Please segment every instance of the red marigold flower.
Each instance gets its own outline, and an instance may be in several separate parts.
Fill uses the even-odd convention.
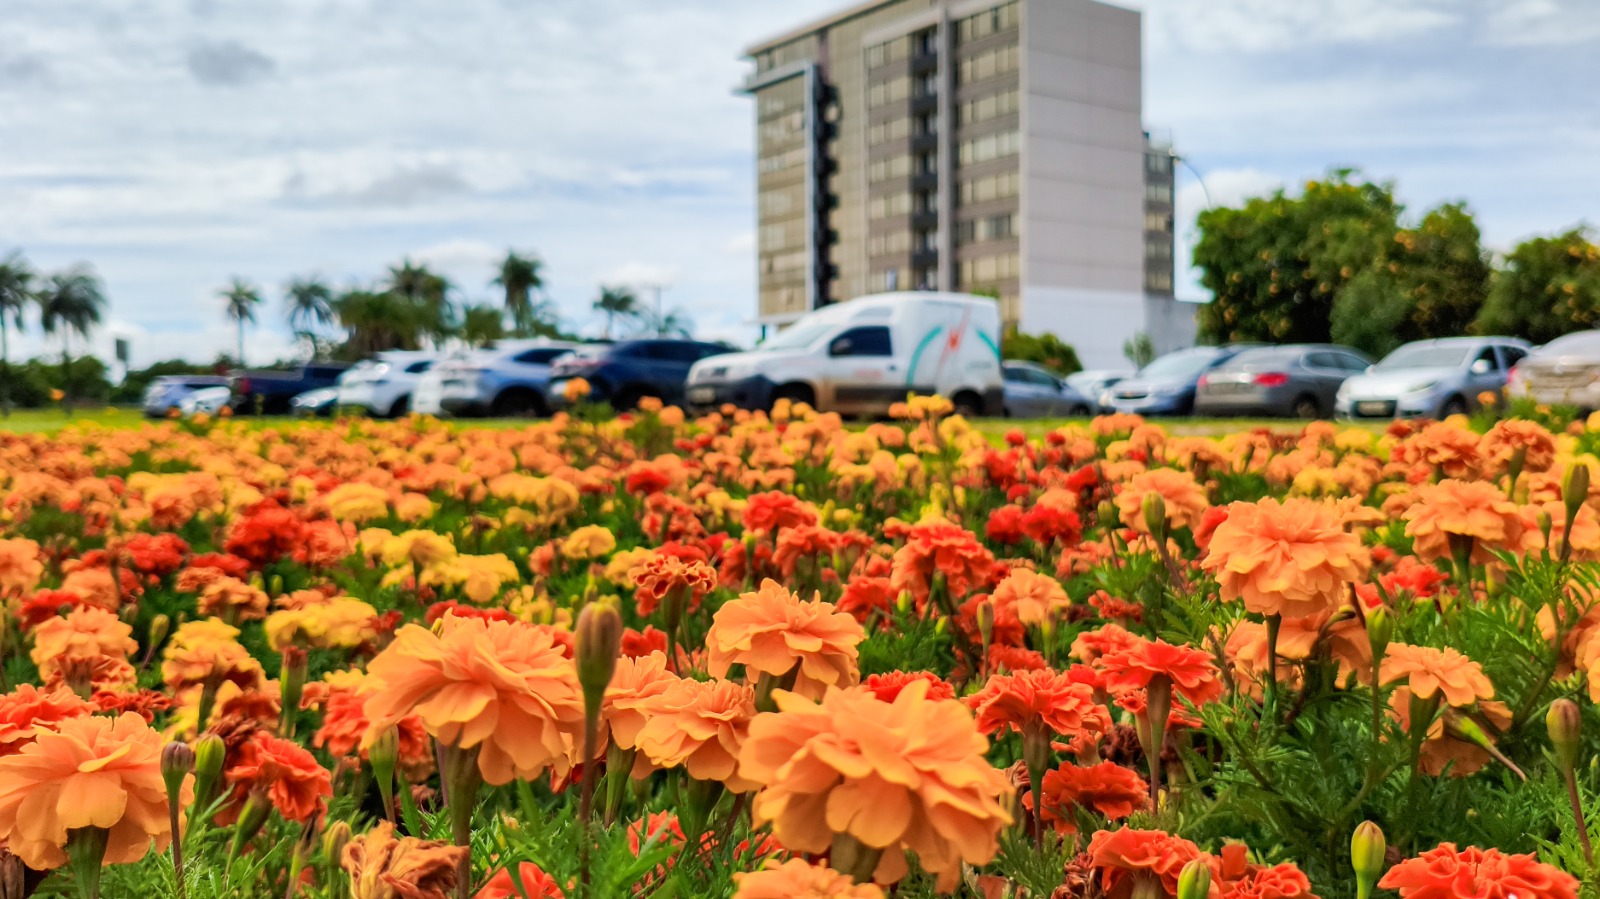
[[[1052,825],[1059,834],[1077,833],[1075,808],[1093,810],[1111,820],[1121,820],[1148,805],[1149,785],[1136,773],[1112,762],[1103,762],[1083,768],[1069,763],[1044,774],[1041,783],[1041,821]],[[1031,793],[1024,798],[1024,805],[1031,810],[1036,806]]]
[[[149,724],[154,722],[157,713],[171,709],[175,703],[172,697],[158,691],[147,689],[133,692],[121,692],[102,690],[94,693],[91,700],[97,710],[118,715],[129,712],[139,715]]]
[[[1067,674],[1046,669],[992,676],[980,692],[966,699],[967,705],[974,710],[979,731],[989,736],[999,731],[1012,731],[1022,734],[1038,733],[1040,728],[1051,734],[1070,736],[1086,731],[1102,733],[1110,729],[1112,723],[1108,711],[1096,701],[1092,688],[1075,680]]]
[[[660,466],[645,462],[636,462],[629,470],[624,482],[625,491],[637,495],[645,495],[659,493],[670,485],[672,480],[671,475]]]
[[[1048,669],[1048,662],[1041,653],[1024,647],[996,644],[989,647],[989,665],[992,672],[1016,672]]]
[[[331,776],[306,749],[291,741],[280,739],[261,730],[240,747],[238,761],[226,772],[227,781],[235,787],[235,796],[241,803],[252,790],[264,789],[269,800],[285,819],[303,823],[325,808],[327,799],[332,796]]]
[[[1224,692],[1217,669],[1209,653],[1187,646],[1176,646],[1159,640],[1145,641],[1101,658],[1097,664],[1107,673],[1108,685],[1113,691],[1146,688],[1156,676],[1169,679],[1175,692],[1197,706],[1216,699]]]
[[[807,558],[815,559],[831,555],[842,543],[840,534],[815,525],[796,525],[780,531],[773,557],[773,562],[785,576],[792,576],[800,560]]]
[[[1272,866],[1253,864],[1248,861],[1248,850],[1245,844],[1235,842],[1224,845],[1220,852],[1210,860],[1214,887],[1222,899],[1317,899],[1306,876],[1294,863],[1282,863]]]
[[[449,614],[464,618],[477,618],[485,620],[513,622],[520,620],[508,610],[500,608],[483,608],[461,603],[455,600],[448,600],[432,604],[425,612],[425,620],[430,624],[435,623]]]
[[[874,611],[882,612],[885,626],[893,612],[893,604],[896,594],[892,588],[889,578],[864,576],[851,579],[846,585],[837,605],[838,610],[852,615],[860,622],[865,623]]]
[[[1065,489],[1057,488],[1045,492],[1022,517],[1021,526],[1024,533],[1039,544],[1047,546],[1054,544],[1069,545],[1079,541],[1082,531],[1081,521],[1074,509],[1076,501],[1075,495]]]
[[[305,523],[290,510],[273,505],[264,505],[235,521],[229,532],[225,545],[226,551],[245,559],[257,567],[288,557],[293,557],[304,543]]]
[[[249,561],[232,554],[216,553],[206,553],[194,557],[190,560],[189,568],[193,569],[202,568],[214,568],[229,576],[242,577],[249,573],[251,567]]]
[[[190,549],[189,544],[173,533],[139,534],[128,539],[121,549],[121,555],[128,565],[145,575],[156,577],[163,577],[174,572],[183,565],[183,561]]]
[[[1378,885],[1382,889],[1398,890],[1402,899],[1575,899],[1579,883],[1576,878],[1551,865],[1539,862],[1533,854],[1507,854],[1493,848],[1468,847],[1459,851],[1455,844],[1446,842],[1416,857],[1402,862],[1389,869]]]
[[[985,525],[985,534],[989,540],[1004,545],[1012,545],[1019,542],[1024,535],[1022,522],[1024,514],[1020,507],[1008,504],[999,507],[992,512]]]
[[[742,517],[742,525],[747,532],[768,533],[791,527],[818,524],[818,514],[815,506],[786,493],[774,491],[749,495]]]
[[[29,631],[45,621],[59,617],[62,613],[75,609],[88,607],[94,604],[79,594],[58,590],[41,590],[22,601],[16,616],[22,631]]]
[[[897,593],[908,589],[919,603],[927,603],[930,594],[934,574],[944,575],[950,596],[959,601],[975,590],[988,586],[994,577],[996,566],[993,555],[979,543],[971,532],[945,521],[936,521],[912,526],[902,547],[894,555],[890,586]]]
[[[1102,892],[1106,899],[1130,899],[1140,882],[1154,882],[1168,898],[1176,895],[1179,875],[1187,862],[1201,857],[1201,852],[1193,842],[1162,832],[1125,828],[1115,831],[1099,831],[1092,836],[1087,852],[1100,875]]]
[[[702,559],[686,561],[681,554],[662,547],[631,569],[628,574],[635,584],[635,599],[640,616],[650,616],[666,597],[675,590],[687,591],[687,608],[697,608],[702,598],[717,586],[717,572]]]
[[[883,701],[892,703],[902,690],[912,683],[918,681],[925,681],[929,684],[926,695],[929,700],[955,699],[954,687],[929,671],[906,672],[897,670],[889,673],[871,675],[863,682],[862,686]]]
[[[668,650],[666,634],[653,626],[647,625],[642,632],[631,628],[625,629],[621,643],[621,655],[630,658],[639,658],[657,651],[664,653]]]
[[[565,895],[557,882],[536,865],[530,862],[522,862],[517,868],[515,877],[510,869],[502,868],[474,895],[474,899],[565,899]]]

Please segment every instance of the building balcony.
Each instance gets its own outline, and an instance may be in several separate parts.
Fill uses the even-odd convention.
[[[938,96],[934,93],[915,96],[911,99],[910,106],[911,113],[915,115],[935,112],[938,108]]]
[[[938,135],[935,133],[917,134],[911,138],[910,148],[913,153],[917,153],[928,152],[937,149],[938,143]]]
[[[909,224],[913,230],[935,230],[939,225],[939,216],[937,212],[931,211],[913,212],[909,218]]]
[[[934,172],[913,174],[910,179],[910,186],[913,191],[925,191],[930,192],[938,190],[939,181],[938,174]]]

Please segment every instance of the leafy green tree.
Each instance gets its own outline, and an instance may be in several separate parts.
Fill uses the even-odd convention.
[[[1154,344],[1148,333],[1141,331],[1135,334],[1124,343],[1123,350],[1124,355],[1136,369],[1142,368],[1156,358],[1156,352]]]
[[[604,314],[606,323],[603,337],[611,338],[615,319],[637,319],[643,316],[645,312],[635,292],[631,288],[602,286],[599,295],[592,305],[594,309]]]
[[[1397,232],[1399,210],[1390,185],[1352,179],[1352,170],[1336,170],[1324,181],[1309,181],[1300,195],[1291,197],[1281,190],[1268,197],[1250,199],[1240,208],[1215,207],[1199,214],[1201,234],[1193,255],[1203,285],[1212,291],[1215,300],[1199,309],[1200,334],[1214,341],[1319,342],[1330,340],[1333,305],[1345,286],[1374,263]]]
[[[235,276],[227,287],[219,291],[219,296],[224,300],[226,316],[236,325],[237,333],[238,360],[242,368],[245,359],[244,348],[245,328],[247,324],[253,324],[257,321],[256,309],[261,303],[263,298],[258,288],[242,278]]]
[[[1002,335],[1001,354],[1003,359],[1032,362],[1042,365],[1063,376],[1081,371],[1082,366],[1074,348],[1052,333],[1033,335],[1014,330],[1009,330]]]
[[[33,301],[34,271],[19,251],[15,251],[0,261],[0,414],[9,417],[12,408],[11,367],[9,356],[9,329],[14,326],[19,332],[25,328],[24,311]]]
[[[1540,344],[1571,332],[1600,326],[1600,251],[1586,228],[1575,228],[1557,236],[1534,238],[1523,242],[1505,256],[1500,270],[1495,273],[1487,300],[1477,326],[1481,332],[1519,336]]]
[[[505,314],[502,309],[487,305],[473,305],[463,308],[460,336],[468,345],[477,348],[484,346],[505,336]]]
[[[85,263],[80,263],[65,270],[51,274],[35,296],[40,312],[40,323],[45,334],[53,336],[59,333],[62,338],[62,388],[66,393],[69,406],[73,398],[74,383],[70,352],[70,337],[75,333],[86,340],[93,327],[101,322],[106,302],[103,285],[93,267]]]
[[[505,294],[504,308],[511,318],[514,333],[519,337],[542,336],[558,336],[560,332],[554,307],[544,295],[542,274],[543,262],[536,256],[524,256],[511,249],[500,265],[500,271],[491,284],[503,287]]]
[[[1487,254],[1480,245],[1480,232],[1470,212],[1462,204],[1446,204],[1428,212],[1416,228],[1399,230],[1373,264],[1352,278],[1335,301],[1331,319],[1333,339],[1381,357],[1405,342],[1465,334],[1481,311],[1487,295],[1492,271]]]
[[[387,291],[406,308],[406,318],[415,323],[418,338],[437,341],[449,335],[454,327],[454,312],[449,296],[452,286],[447,279],[422,265],[415,264],[407,258],[398,266],[390,266],[387,282]]]

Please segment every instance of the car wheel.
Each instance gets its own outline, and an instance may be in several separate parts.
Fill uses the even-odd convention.
[[[1459,396],[1452,396],[1445,401],[1440,410],[1442,418],[1447,418],[1453,415],[1466,414],[1470,411],[1468,405],[1464,398]]]
[[[388,412],[388,418],[400,418],[406,416],[410,411],[411,400],[409,395],[399,397],[390,408]]]
[[[1068,410],[1069,417],[1090,417],[1092,413],[1089,407],[1083,404],[1076,404]]]
[[[530,415],[537,411],[537,398],[531,391],[519,389],[505,390],[495,398],[491,405],[491,413],[497,417],[516,417]]]
[[[1293,417],[1301,419],[1316,419],[1321,417],[1321,410],[1315,398],[1310,396],[1301,396],[1295,400],[1292,409]]]
[[[953,413],[969,419],[980,416],[982,412],[982,401],[977,395],[969,391],[957,392],[952,401]]]
[[[787,400],[792,404],[804,404],[815,409],[816,401],[814,392],[810,386],[796,383],[783,385],[775,389],[771,395],[769,409],[781,400]]]

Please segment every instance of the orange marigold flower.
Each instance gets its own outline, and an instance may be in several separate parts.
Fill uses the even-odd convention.
[[[0,539],[0,593],[11,591],[22,593],[31,592],[37,588],[44,571],[44,565],[40,558],[40,548],[37,542],[24,538]]]
[[[1513,456],[1520,450],[1524,453],[1522,472],[1543,472],[1551,468],[1555,459],[1554,439],[1548,430],[1536,422],[1524,419],[1508,418],[1498,422],[1479,440],[1479,451],[1485,459],[1494,462],[1500,470],[1504,470]]]
[[[435,631],[407,624],[367,667],[372,689],[364,709],[371,722],[367,741],[414,713],[440,742],[459,748],[479,747],[478,765],[486,783],[499,786],[517,778],[534,779],[548,766],[563,776],[571,767],[572,745],[577,741],[584,718],[584,705],[574,666],[547,630],[516,622],[466,619],[447,614]]]
[[[1169,678],[1175,692],[1197,706],[1212,701],[1221,696],[1223,689],[1216,666],[1208,653],[1188,646],[1177,646],[1158,640],[1146,641],[1101,658],[1097,664],[1106,672],[1108,687],[1113,691],[1147,688],[1155,677]]]
[[[792,859],[782,862],[772,859],[760,871],[732,874],[736,889],[732,899],[865,899],[883,899],[884,892],[874,884],[856,884],[851,877],[819,864],[814,864],[802,859]]]
[[[779,711],[756,716],[740,755],[740,775],[763,785],[751,808],[756,825],[772,824],[774,837],[789,850],[813,853],[827,852],[836,833],[847,833],[866,846],[885,850],[873,876],[878,883],[892,883],[908,872],[905,852],[915,852],[922,868],[937,875],[945,889],[955,886],[963,863],[984,864],[995,856],[999,832],[1012,821],[1000,799],[1012,793],[1008,779],[984,758],[989,745],[964,705],[955,700],[929,701],[924,683],[912,683],[888,704],[861,690],[830,690],[819,704],[783,690],[773,692]]]
[[[1242,600],[1247,610],[1258,614],[1300,618],[1331,611],[1344,601],[1347,583],[1363,580],[1371,564],[1370,555],[1357,535],[1347,532],[1334,504],[1302,498],[1289,498],[1281,502],[1269,497],[1255,503],[1236,502],[1230,505],[1227,519],[1215,529],[1203,567],[1216,573],[1223,600]]]
[[[1154,883],[1166,897],[1176,896],[1179,875],[1187,862],[1203,856],[1197,846],[1189,841],[1164,832],[1124,828],[1116,831],[1099,831],[1093,835],[1087,850],[1093,864],[1100,874],[1102,892],[1107,899],[1130,899],[1139,883]]]
[[[646,725],[650,701],[679,682],[680,678],[667,670],[666,652],[656,651],[636,658],[620,657],[605,694],[602,709],[602,719],[609,729],[610,738],[622,749],[634,749],[639,733]]]
[[[565,895],[557,882],[536,865],[530,862],[523,862],[518,865],[514,878],[511,870],[502,868],[474,895],[474,899],[565,899]]]
[[[1106,708],[1096,701],[1093,688],[1067,673],[1043,669],[990,677],[981,691],[967,698],[965,703],[974,710],[979,731],[986,735],[1009,731],[1032,735],[1042,728],[1054,735],[1075,736],[1086,732],[1103,733],[1111,729],[1112,721]]]
[[[1210,506],[1203,489],[1190,471],[1171,468],[1155,468],[1139,473],[1128,480],[1116,497],[1116,504],[1122,521],[1125,526],[1141,533],[1149,533],[1142,507],[1146,496],[1153,493],[1161,496],[1165,506],[1167,523],[1170,528],[1189,527],[1199,523]]]
[[[365,714],[365,695],[357,689],[336,689],[329,692],[323,704],[323,724],[314,734],[313,746],[326,749],[336,759],[367,757],[367,752],[361,745],[371,725]],[[419,781],[429,773],[434,764],[432,744],[420,718],[413,715],[402,719],[395,725],[399,739],[399,764],[413,782]]]
[[[1446,842],[1433,849],[1391,867],[1378,884],[1379,888],[1398,890],[1402,899],[1576,899],[1579,880],[1554,866],[1540,862],[1531,854],[1507,854],[1493,848],[1468,847],[1459,851],[1455,844]]]
[[[657,550],[630,569],[628,574],[635,586],[635,599],[640,616],[650,616],[673,590],[687,591],[687,608],[697,607],[701,599],[717,586],[717,572],[703,559],[686,558],[676,553]]]
[[[1083,767],[1067,763],[1044,774],[1041,781],[1042,811],[1040,820],[1053,826],[1059,834],[1077,833],[1075,808],[1095,811],[1111,820],[1123,819],[1148,805],[1149,784],[1136,773],[1111,761]],[[1030,810],[1036,806],[1031,792],[1023,801]]]
[[[138,650],[138,645],[132,638],[132,627],[112,612],[96,607],[76,608],[64,617],[46,620],[32,630],[34,646],[30,656],[39,670],[41,680],[52,683],[61,680],[63,668],[73,659],[90,659],[105,658],[122,661]]]
[[[718,608],[706,637],[709,672],[716,677],[725,677],[733,664],[743,665],[749,678],[765,673],[778,679],[798,669],[793,691],[816,699],[830,686],[851,686],[858,680],[857,645],[866,638],[862,626],[849,614],[837,611],[834,605],[816,598],[805,602],[773,580],[766,579],[755,592],[745,593]]]
[[[1479,664],[1453,648],[1437,648],[1392,642],[1388,647],[1380,666],[1380,682],[1385,685],[1404,680],[1414,695],[1428,700],[1439,693],[1449,705],[1460,707],[1470,706],[1479,699],[1493,699],[1495,689]]]
[[[259,588],[238,579],[224,575],[213,580],[202,589],[198,602],[198,610],[201,615],[228,618],[235,621],[259,620],[266,617],[269,599],[265,592]]]
[[[1508,499],[1494,484],[1483,481],[1446,480],[1417,488],[1415,501],[1403,512],[1407,535],[1413,537],[1416,555],[1428,560],[1453,558],[1452,539],[1471,541],[1473,562],[1488,562],[1492,548],[1515,549],[1520,540],[1523,523],[1519,507]]]
[[[341,867],[348,873],[351,899],[451,899],[455,892],[459,865],[470,851],[468,847],[455,847],[441,841],[424,840],[408,836],[395,839],[392,824],[381,820],[372,829],[349,842],[342,851]]]
[[[996,567],[994,557],[972,533],[954,524],[942,520],[914,525],[908,531],[905,545],[896,551],[891,567],[890,588],[895,595],[908,589],[920,604],[930,597],[931,582],[935,573],[944,575],[950,596],[959,601],[975,590],[987,586],[991,581]]]
[[[332,796],[331,776],[307,750],[292,741],[280,739],[261,730],[241,747],[237,760],[227,770],[227,781],[234,786],[235,798],[241,803],[252,790],[262,790],[284,819],[304,823],[326,808],[326,800]]]
[[[749,495],[742,517],[742,524],[746,531],[760,533],[774,532],[784,528],[817,524],[819,520],[818,511],[814,505],[799,499],[788,493],[775,491]]]
[[[1070,600],[1061,584],[1053,578],[1025,568],[1015,568],[995,588],[992,599],[996,606],[1007,606],[1022,624],[1041,626],[1056,618],[1071,606]]]
[[[1084,663],[1091,664],[1104,656],[1137,646],[1143,639],[1120,625],[1109,623],[1099,628],[1079,633],[1075,638],[1068,654]]]
[[[1305,874],[1294,863],[1282,863],[1271,866],[1249,863],[1247,846],[1241,843],[1233,842],[1225,845],[1219,854],[1210,859],[1214,888],[1220,895],[1220,899],[1317,899]]]
[[[1447,719],[1458,717],[1459,713],[1448,710],[1445,715],[1434,717],[1428,725],[1418,760],[1421,771],[1430,776],[1466,777],[1493,763],[1495,759],[1487,749],[1459,735],[1455,728],[1446,726]],[[1503,734],[1509,731],[1513,716],[1511,709],[1504,703],[1491,700],[1481,700],[1472,715],[1487,734]],[[1411,732],[1411,691],[1406,687],[1399,687],[1390,695],[1390,712],[1406,732]]]
[[[1442,472],[1447,477],[1456,478],[1470,476],[1476,472],[1479,462],[1479,438],[1471,430],[1446,422],[1433,422],[1395,448],[1394,455],[1397,461],[1420,463]]]
[[[70,831],[92,827],[108,830],[105,864],[135,863],[152,848],[162,853],[171,841],[167,795],[161,770],[161,754],[166,740],[134,713],[114,718],[88,716],[63,720],[56,731],[39,730],[33,743],[0,760],[0,838],[5,840],[9,851],[35,870],[51,870],[67,862],[65,847]],[[192,799],[192,783],[186,779],[180,801],[186,806]]]
[[[0,695],[0,757],[13,754],[32,742],[37,731],[54,729],[62,721],[87,715],[96,711],[96,706],[84,700],[65,687],[58,687],[49,692],[24,683],[9,694]]]
[[[756,711],[753,688],[728,681],[703,682],[690,679],[681,679],[643,704],[644,725],[635,738],[638,750],[655,767],[664,769],[682,767],[696,780],[723,781],[732,792],[747,792],[759,784],[740,775],[738,768],[739,754]]]
[[[928,684],[927,698],[931,700],[954,699],[955,695],[954,687],[931,672],[927,671],[906,672],[897,670],[889,673],[871,675],[863,682],[862,687],[884,702],[892,702],[911,682],[924,681]]]

